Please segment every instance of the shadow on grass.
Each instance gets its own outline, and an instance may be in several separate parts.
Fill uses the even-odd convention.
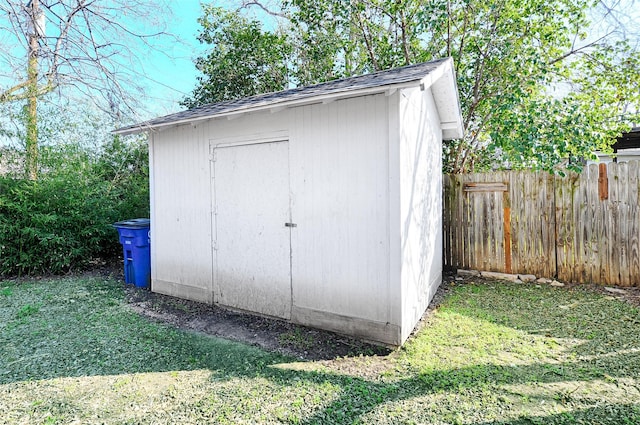
[[[623,425],[635,425],[639,423],[640,419],[640,405],[615,403],[601,403],[596,407],[581,409],[575,409],[561,413],[546,415],[530,415],[520,416],[512,420],[504,421],[476,422],[475,425],[532,425],[565,424],[592,424],[613,423]]]
[[[640,354],[636,351],[615,351],[624,349],[623,339],[611,344],[608,351],[579,360],[556,363],[543,362],[523,365],[506,365],[482,364],[444,370],[408,372],[409,376],[403,379],[384,381],[375,381],[324,371],[288,370],[285,365],[294,359],[235,343],[177,330],[168,326],[149,322],[122,308],[119,298],[122,293],[111,283],[93,282],[57,296],[49,291],[29,293],[18,304],[0,301],[0,313],[11,319],[0,324],[0,384],[54,378],[205,369],[212,371],[212,380],[218,382],[241,378],[266,378],[281,388],[292,387],[301,382],[316,384],[328,383],[339,388],[338,397],[300,420],[302,424],[356,422],[382,405],[432,394],[484,388],[488,393],[498,385],[603,380],[637,377],[640,372]],[[618,423],[640,423],[640,413],[636,405],[601,403],[592,409],[581,409],[579,405],[569,413],[522,417],[506,422],[479,422],[502,424],[575,423],[577,419],[612,414]],[[550,321],[542,323],[546,332],[553,335],[571,336],[561,324]],[[475,314],[473,309],[466,309],[463,314],[475,316],[480,320],[490,320],[488,310]],[[521,328],[528,322],[516,316],[513,324]],[[530,328],[539,329],[540,319],[531,319]],[[503,325],[512,319],[495,319]]]
[[[301,422],[306,424],[325,423],[351,423],[374,410],[381,404],[409,399],[416,397],[445,392],[463,392],[468,389],[485,389],[490,392],[499,385],[562,383],[568,381],[610,380],[616,378],[606,373],[610,365],[628,360],[628,355],[610,356],[605,359],[596,359],[592,362],[582,361],[558,364],[544,363],[520,366],[481,365],[424,373],[400,381],[387,383],[373,382],[355,378],[324,374],[317,374],[302,376],[298,372],[294,379],[325,379],[340,386],[342,390],[340,397],[312,416]],[[617,411],[629,413],[636,422],[625,422],[630,424],[640,423],[640,405],[619,405],[619,409],[612,405],[594,400],[600,404],[598,411],[613,413]],[[570,395],[557,393],[550,396],[537,396],[549,402],[556,400],[571,405]],[[532,416],[529,422],[527,418],[522,418],[512,423],[554,423],[556,422],[536,422]],[[588,412],[578,413],[576,417],[588,417]],[[614,421],[608,423],[626,423]],[[638,362],[638,356],[633,359]],[[561,400],[566,396],[567,400]]]

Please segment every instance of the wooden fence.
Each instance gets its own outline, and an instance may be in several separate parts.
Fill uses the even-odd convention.
[[[511,273],[533,274],[539,277],[556,277],[563,281],[640,287],[640,167],[638,161],[590,165],[581,173],[561,177],[542,172],[509,171],[478,174],[449,175],[444,178],[444,267]]]

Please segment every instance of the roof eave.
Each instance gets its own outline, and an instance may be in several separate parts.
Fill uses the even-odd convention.
[[[161,131],[167,128],[180,125],[194,123],[219,118],[229,117],[243,114],[275,109],[280,110],[288,108],[313,104],[325,102],[329,100],[335,101],[353,97],[357,97],[388,92],[390,93],[400,89],[414,87],[418,87],[422,81],[417,79],[408,82],[398,83],[360,89],[329,93],[325,95],[317,95],[302,99],[286,100],[261,105],[249,106],[226,112],[216,113],[204,116],[179,120],[151,125],[144,123],[134,127],[127,127],[111,131],[115,135],[127,135],[153,131]]]
[[[389,95],[400,89],[419,87],[423,90],[430,88],[439,113],[443,139],[448,140],[462,138],[464,134],[463,123],[454,67],[452,58],[446,58],[421,78],[417,78],[407,81],[356,89],[345,88],[324,94],[317,94],[302,98],[267,102],[243,106],[223,112],[214,112],[198,116],[152,123],[160,119],[156,119],[115,130],[111,134],[122,135],[127,135],[145,132],[161,131],[173,127],[186,124],[192,124],[209,120],[222,118],[233,119],[248,113],[264,111],[278,112],[285,109],[295,107],[319,103],[325,103],[350,98],[382,93],[386,92]],[[170,115],[163,118],[171,118]]]
[[[443,140],[461,139],[464,135],[463,122],[455,73],[453,59],[450,57],[439,66],[427,75],[421,81],[421,88],[425,89],[430,88],[440,116]]]

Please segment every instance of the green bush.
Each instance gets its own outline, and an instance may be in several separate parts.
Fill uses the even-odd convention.
[[[115,137],[97,153],[85,148],[69,145],[42,148],[41,156],[41,173],[39,181],[31,181],[0,176],[0,275],[46,274],[58,274],[87,267],[95,259],[113,260],[120,252],[117,233],[111,224],[120,220],[138,217],[148,217],[149,212],[148,193],[148,158],[146,142],[139,140],[126,143]]]

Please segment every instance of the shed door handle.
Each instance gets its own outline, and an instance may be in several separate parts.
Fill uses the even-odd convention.
[[[285,222],[285,227],[297,227],[297,224],[288,222],[286,224]]]

